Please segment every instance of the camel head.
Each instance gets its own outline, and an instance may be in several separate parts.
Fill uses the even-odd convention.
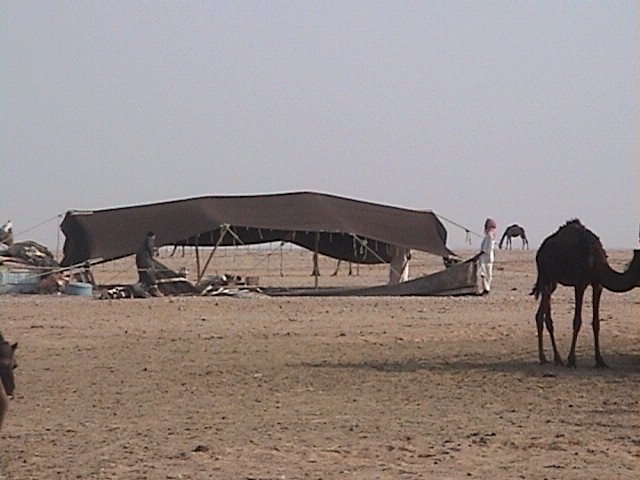
[[[622,273],[616,272],[607,265],[605,267],[602,277],[602,285],[608,290],[615,292],[625,292],[631,290],[636,287],[640,286],[640,249],[634,249],[634,255],[626,270]]]
[[[17,343],[12,345],[3,339],[2,335],[0,333],[0,378],[4,387],[5,391],[7,395],[12,395],[15,389],[14,370],[17,366],[14,355],[14,353],[17,348]]]

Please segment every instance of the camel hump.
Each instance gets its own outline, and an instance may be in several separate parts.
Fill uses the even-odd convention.
[[[570,239],[576,242],[585,243],[596,248],[594,249],[604,251],[602,244],[598,236],[580,222],[580,220],[576,218],[569,221],[558,230],[557,235]]]
[[[595,265],[601,266],[606,263],[607,255],[598,236],[586,227],[577,219],[572,219],[561,226],[558,230],[543,241],[536,255],[536,261],[539,268],[552,271],[556,268],[554,264],[562,263],[572,265],[579,265],[590,270]]]

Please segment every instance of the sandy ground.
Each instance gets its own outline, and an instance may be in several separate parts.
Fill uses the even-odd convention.
[[[538,365],[534,316],[537,302],[528,295],[535,278],[534,251],[498,252],[493,292],[489,297],[425,298],[270,298],[265,296],[164,298],[113,301],[73,296],[3,296],[0,300],[2,334],[19,343],[16,393],[0,438],[1,477],[9,479],[481,479],[638,479],[640,374],[639,289],[625,294],[603,293],[601,347],[610,369],[594,369],[589,299],[580,338],[577,369]],[[259,275],[261,285],[312,284],[310,254],[290,250],[260,258],[260,252],[234,252],[216,256],[211,271]],[[571,336],[573,290],[561,287],[554,296],[556,332],[563,356],[567,354]],[[337,277],[329,277],[336,262],[323,259],[321,285],[382,283],[388,273],[384,267],[361,267],[358,276],[347,277],[345,264]],[[136,277],[132,257],[96,269],[96,275],[101,282],[128,281]],[[412,264],[412,275],[439,268],[437,259],[416,254]],[[165,251],[161,260],[172,266],[193,265],[193,252],[168,259]],[[611,264],[621,270],[631,251],[610,252]]]

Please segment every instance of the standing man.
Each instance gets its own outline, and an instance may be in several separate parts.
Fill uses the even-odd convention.
[[[155,254],[155,235],[153,232],[149,231],[143,243],[136,254],[136,264],[138,271],[139,281],[148,292],[153,296],[163,296],[157,285],[157,280],[153,258]]]
[[[492,278],[492,271],[495,255],[495,246],[496,240],[495,233],[497,226],[495,220],[491,218],[487,218],[485,222],[484,229],[485,234],[481,243],[479,263],[480,269],[480,275],[482,279],[482,295],[486,295],[490,293]]]
[[[396,245],[390,245],[388,250],[391,256],[389,276],[389,284],[393,284],[405,282],[409,279],[409,261],[411,258],[411,253],[410,249]]]

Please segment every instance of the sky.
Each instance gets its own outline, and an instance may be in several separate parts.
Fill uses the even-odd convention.
[[[533,249],[569,219],[578,218],[601,238],[605,248],[638,248],[640,201],[638,50],[639,6],[636,0],[622,1],[358,1],[56,1],[0,0],[0,200],[0,223],[11,218],[17,240],[34,240],[56,250],[64,240],[57,225],[67,209],[91,210],[198,196],[315,191],[413,209],[432,210],[445,219],[450,249],[477,248],[481,240],[473,235],[469,246],[462,227],[481,234],[486,216],[496,218],[499,234],[513,222],[524,226]]]

